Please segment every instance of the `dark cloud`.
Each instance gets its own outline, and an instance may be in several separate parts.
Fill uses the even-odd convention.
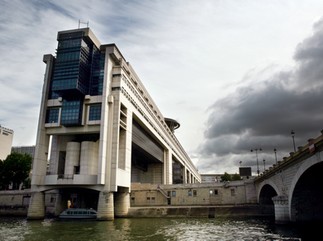
[[[250,153],[250,149],[262,147],[262,158],[268,158],[272,164],[274,160],[274,147],[279,150],[279,158],[286,156],[293,150],[291,130],[296,131],[295,139],[296,145],[305,145],[309,138],[317,137],[323,127],[323,26],[323,19],[314,25],[313,35],[306,39],[297,46],[294,57],[295,65],[292,69],[277,71],[265,79],[254,78],[242,87],[237,88],[235,92],[215,102],[210,108],[210,112],[205,133],[206,142],[200,148],[200,154],[209,160],[204,163],[199,163],[199,168],[203,169],[211,163],[218,165],[236,164],[239,160],[246,164],[254,164],[254,153]]]

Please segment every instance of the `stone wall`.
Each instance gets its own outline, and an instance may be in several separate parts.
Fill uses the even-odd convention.
[[[31,195],[30,190],[16,190],[14,191],[0,191],[0,215],[3,216],[26,216]]]
[[[147,184],[133,183],[131,191],[130,199],[132,207],[147,206],[188,206],[231,205],[254,204],[256,203],[256,191],[253,182],[248,180],[249,181],[236,181],[224,183],[206,183],[166,185],[159,185]]]
[[[260,213],[256,203],[254,183],[250,180],[243,180],[224,183],[205,183],[166,185],[133,183],[131,188],[130,197],[130,205],[129,216],[166,216],[212,216],[221,214],[230,215],[230,213]],[[0,215],[19,215],[26,216],[31,194],[30,190],[22,190],[20,191],[0,191]],[[52,212],[58,204],[60,200],[56,200],[57,193],[54,191],[46,192],[45,199],[46,212]]]

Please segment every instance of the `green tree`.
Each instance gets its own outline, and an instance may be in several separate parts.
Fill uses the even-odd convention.
[[[241,180],[241,176],[238,174],[236,173],[231,176],[232,180],[232,181]]]
[[[224,175],[221,176],[221,182],[232,181],[241,180],[241,176],[240,175],[236,173],[237,174],[229,174],[226,172],[225,171]]]
[[[225,171],[224,175],[221,176],[221,182],[230,181],[231,181],[231,175],[226,172]]]
[[[2,189],[8,189],[8,187],[11,183],[13,185],[13,189],[19,189],[20,184],[25,182],[27,178],[28,179],[31,168],[32,161],[32,157],[28,154],[23,154],[14,152],[7,156],[7,157],[0,165],[0,183],[2,187]]]

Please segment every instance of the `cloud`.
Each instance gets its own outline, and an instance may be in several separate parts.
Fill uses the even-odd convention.
[[[298,45],[294,54],[295,66],[287,70],[277,70],[263,80],[263,72],[255,73],[248,77],[253,80],[244,79],[247,84],[242,84],[232,93],[216,101],[209,109],[210,114],[206,124],[205,141],[200,147],[200,154],[208,161],[199,163],[199,168],[207,170],[210,161],[219,166],[224,163],[229,163],[236,167],[239,160],[254,166],[250,160],[255,160],[254,153],[250,153],[250,149],[263,148],[262,158],[267,157],[272,165],[274,161],[273,149],[278,148],[280,158],[293,150],[291,134],[291,130],[295,131],[295,142],[299,145],[305,145],[308,139],[318,136],[323,127],[323,45],[323,19],[314,25],[313,34]]]
[[[296,6],[292,3],[245,1],[190,1],[108,0],[29,0],[2,0],[0,12],[0,50],[2,55],[0,61],[0,87],[1,93],[0,124],[14,130],[14,145],[35,145],[39,109],[45,65],[42,60],[44,54],[54,54],[57,46],[56,37],[58,31],[78,28],[78,20],[89,21],[89,26],[102,44],[116,43],[126,60],[130,62],[164,116],[176,119],[181,123],[181,128],[176,131],[176,135],[187,152],[194,157],[196,146],[206,137],[205,147],[200,149],[204,158],[197,162],[201,173],[205,170],[219,171],[221,167],[229,168],[242,158],[241,151],[249,152],[249,146],[255,147],[259,142],[270,143],[281,148],[290,146],[291,139],[289,133],[291,128],[295,129],[297,143],[301,143],[301,124],[285,128],[284,120],[289,123],[286,113],[297,112],[298,105],[311,109],[307,96],[313,93],[313,85],[320,89],[319,72],[310,72],[320,62],[312,60],[313,54],[308,53],[310,46],[320,47],[320,37],[314,41],[314,36],[321,32],[319,22],[314,28],[314,35],[300,43],[295,54],[295,68],[287,70],[274,63],[289,64],[292,58],[292,52],[298,40],[304,38],[308,24],[321,15],[323,7],[322,1],[314,0],[299,1]],[[209,106],[209,121],[205,131],[202,123],[206,121],[205,109]],[[303,85],[303,75],[311,78],[311,84]],[[274,120],[274,115],[283,115],[284,119]],[[313,106],[320,96],[313,94]],[[295,106],[283,104],[288,101],[295,102]],[[245,115],[244,110],[252,117],[253,122]],[[273,121],[284,124],[273,126]],[[234,122],[235,118],[241,119],[239,123]],[[259,70],[259,64],[266,67]],[[243,159],[243,163],[247,163],[247,159]],[[298,100],[303,98],[304,103]],[[312,52],[318,53],[314,48]]]

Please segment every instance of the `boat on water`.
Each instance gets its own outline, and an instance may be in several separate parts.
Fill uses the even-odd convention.
[[[60,220],[61,219],[96,219],[97,215],[97,213],[94,209],[78,208],[69,208],[65,210],[59,215]]]

